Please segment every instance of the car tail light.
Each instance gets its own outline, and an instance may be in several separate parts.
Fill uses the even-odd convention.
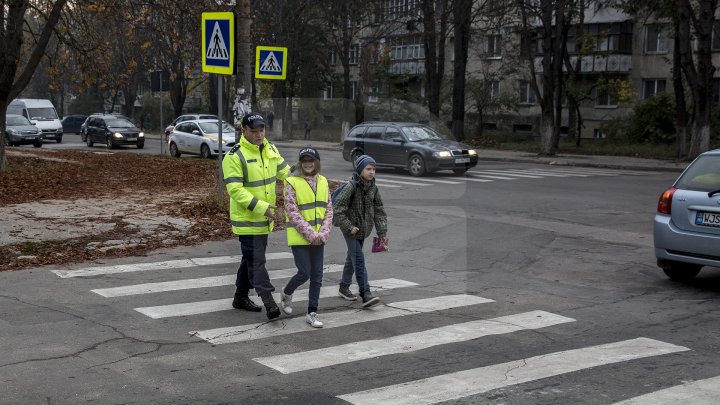
[[[674,187],[669,187],[666,191],[662,193],[659,199],[657,208],[657,212],[662,214],[671,215],[672,203],[673,195],[677,189]]]

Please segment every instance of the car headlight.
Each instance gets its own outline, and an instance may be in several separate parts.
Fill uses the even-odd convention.
[[[469,155],[477,155],[477,150],[473,149],[469,149],[468,151]]]
[[[433,156],[438,157],[449,157],[451,156],[451,152],[449,151],[438,151],[440,152],[435,152],[434,151]]]
[[[18,131],[14,129],[10,128],[9,129],[8,127],[7,132],[11,134],[16,135],[18,134]]]
[[[144,138],[144,132],[140,132],[138,135],[138,137],[142,138],[143,136]]]
[[[117,138],[121,138],[124,136],[120,133],[117,132],[113,134],[113,137]]]

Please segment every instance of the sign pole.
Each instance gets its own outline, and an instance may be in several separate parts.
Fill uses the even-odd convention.
[[[223,108],[222,104],[223,84],[223,75],[219,74],[217,75],[218,89],[218,148],[219,146],[218,155],[218,197],[222,202],[224,197],[223,182],[222,164],[223,156],[223,149],[222,114]]]
[[[165,137],[163,125],[163,100],[164,96],[162,84],[163,82],[163,76],[161,71],[159,80],[160,106],[160,128],[161,134],[160,132],[161,151],[161,155],[165,155],[164,148],[164,139]]]

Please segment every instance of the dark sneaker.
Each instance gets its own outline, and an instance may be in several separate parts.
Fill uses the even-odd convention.
[[[377,297],[373,297],[372,293],[368,292],[366,292],[362,294],[363,307],[370,307],[380,303],[380,299]]]
[[[262,308],[254,303],[248,296],[244,295],[238,295],[236,294],[233,299],[232,306],[237,309],[242,309],[247,310],[253,312],[261,312]]]
[[[269,320],[273,320],[277,318],[281,315],[281,311],[270,293],[265,294],[261,296],[263,302],[266,309],[266,314]]]
[[[338,295],[342,298],[350,301],[354,301],[357,300],[357,296],[352,293],[349,288],[349,286],[344,285],[340,285]]]

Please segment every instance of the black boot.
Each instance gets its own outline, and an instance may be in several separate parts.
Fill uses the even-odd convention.
[[[265,293],[260,296],[263,302],[266,309],[266,313],[269,320],[272,320],[277,318],[280,316],[281,312],[274,299],[273,298],[271,293]]]
[[[235,292],[234,299],[232,303],[232,306],[237,309],[244,309],[253,312],[259,312],[263,309],[254,303],[248,296],[246,292],[245,294]]]

